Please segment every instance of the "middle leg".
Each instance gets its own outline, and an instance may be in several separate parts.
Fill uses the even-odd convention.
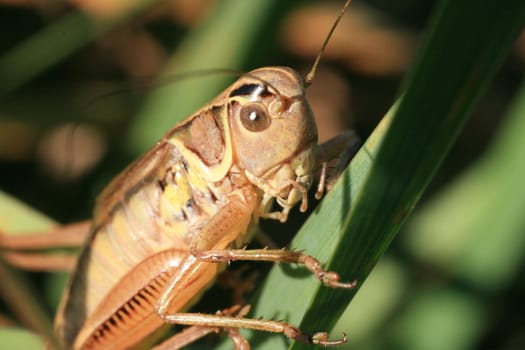
[[[260,249],[248,250],[241,249],[221,250],[213,250],[203,251],[205,250],[192,249],[191,252],[198,260],[206,262],[226,262],[242,260],[249,261],[266,261],[278,263],[281,262],[294,263],[302,265],[312,272],[317,279],[327,286],[333,288],[342,288],[351,289],[358,285],[356,280],[349,282],[341,282],[339,276],[336,272],[324,270],[320,262],[315,258],[302,252],[297,251]]]

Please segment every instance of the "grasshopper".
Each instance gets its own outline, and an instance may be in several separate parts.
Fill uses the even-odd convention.
[[[227,262],[242,260],[296,263],[303,265],[321,282],[331,288],[353,288],[356,282],[342,283],[337,273],[324,270],[318,260],[302,252],[272,249],[241,249],[253,237],[259,219],[264,218],[286,221],[291,208],[300,203],[300,211],[308,209],[307,192],[315,180],[319,178],[316,196],[320,196],[346,164],[357,140],[352,132],[346,132],[319,146],[315,121],[305,96],[305,87],[313,77],[302,78],[295,70],[284,67],[266,67],[246,73],[212,101],[167,132],[155,146],[116,177],[98,197],[93,218],[90,223],[56,229],[40,247],[60,242],[83,241],[83,248],[62,298],[55,320],[55,331],[59,346],[68,349],[120,349],[149,346],[152,337],[166,325],[184,325],[189,327],[158,345],[154,349],[180,348],[211,332],[222,330],[231,338],[236,349],[249,349],[249,344],[237,330],[242,328],[281,333],[293,340],[326,346],[346,343],[346,336],[332,342],[324,331],[308,335],[286,322],[246,318],[248,307],[235,306],[214,314],[191,313],[187,311],[211,284]],[[0,244],[5,249],[26,248],[39,245],[29,237],[3,237]],[[330,36],[350,1],[347,1],[312,69],[314,71]],[[16,263],[15,255],[3,254],[6,259]],[[327,164],[336,162],[335,171],[328,170]],[[282,209],[272,211],[275,202]]]

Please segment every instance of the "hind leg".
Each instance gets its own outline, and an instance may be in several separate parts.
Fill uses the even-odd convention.
[[[89,235],[91,223],[89,220],[76,223],[57,227],[45,232],[32,232],[16,235],[8,235],[0,233],[0,251],[4,260],[16,267],[27,270],[38,271],[71,271],[76,261],[76,255],[56,252],[49,253],[37,252],[40,250],[68,247],[78,248],[82,246]]]

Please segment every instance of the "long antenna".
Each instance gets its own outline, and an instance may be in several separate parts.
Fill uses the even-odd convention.
[[[304,83],[305,87],[308,87],[312,82],[316,73],[318,66],[327,46],[329,41],[335,30],[337,26],[350,4],[352,0],[347,0],[341,11],[336,19],[333,24],[313,64],[311,69],[307,75],[306,75]]]

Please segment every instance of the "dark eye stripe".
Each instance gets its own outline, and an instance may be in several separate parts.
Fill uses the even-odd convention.
[[[243,95],[250,95],[254,93],[255,91],[259,90],[263,87],[262,86],[258,84],[247,84],[243,85],[231,92],[230,97],[238,96]]]

